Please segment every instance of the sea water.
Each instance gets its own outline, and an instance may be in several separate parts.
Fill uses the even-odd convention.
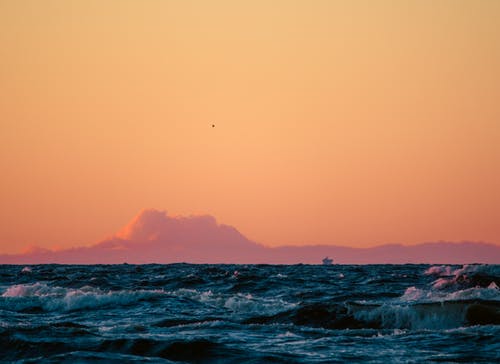
[[[397,362],[417,363],[428,362],[500,362],[500,265],[435,266],[421,265],[196,265],[184,264],[156,265],[124,265],[66,265],[0,266],[0,362],[70,362],[247,363],[333,363],[356,362],[378,363]]]

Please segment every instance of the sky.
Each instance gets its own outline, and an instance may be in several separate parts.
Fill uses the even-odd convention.
[[[0,253],[16,253],[31,245],[52,249],[93,244],[116,232],[145,207],[166,210],[170,216],[213,215],[219,222],[234,226],[249,239],[269,246],[323,244],[368,247],[386,243],[414,244],[431,241],[483,241],[500,245],[500,26],[500,2],[495,0],[343,1],[197,1],[121,0],[53,1],[0,0]]]
[[[323,257],[332,257],[335,264],[441,264],[445,262],[449,264],[498,264],[500,260],[500,245],[475,242],[436,242],[405,246],[400,244],[389,244],[366,248],[358,248],[330,245],[314,245],[269,247],[249,240],[234,227],[218,223],[214,216],[204,215],[184,217],[170,216],[164,211],[153,209],[144,209],[117,233],[90,246],[73,247],[65,249],[48,249],[40,247],[32,247],[18,254],[0,254],[0,264],[124,264],[171,263],[222,264],[322,264]]]

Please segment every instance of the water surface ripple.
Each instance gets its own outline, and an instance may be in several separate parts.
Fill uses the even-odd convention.
[[[376,363],[399,362],[415,363],[430,362],[500,362],[500,265],[439,266],[417,265],[199,265],[181,264],[159,265],[68,265],[0,266],[0,361],[5,362],[65,362],[252,363],[330,363],[359,362]]]

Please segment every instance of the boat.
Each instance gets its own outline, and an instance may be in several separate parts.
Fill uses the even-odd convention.
[[[325,265],[331,265],[333,263],[333,259],[332,259],[327,256],[328,257],[325,257],[322,261],[324,266]]]

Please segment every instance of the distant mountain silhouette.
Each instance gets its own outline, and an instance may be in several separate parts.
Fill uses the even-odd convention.
[[[21,254],[9,255],[0,255],[0,264],[32,264],[51,263],[74,264],[157,263],[187,262],[192,263],[223,263],[320,264],[323,257],[328,256],[334,258],[334,263],[349,264],[391,263],[395,264],[414,263],[446,263],[451,264],[474,263],[500,263],[500,246],[491,244],[468,242],[454,243],[446,242],[426,243],[412,246],[394,245],[384,245],[371,248],[356,248],[320,245],[316,246],[286,247],[269,248],[249,240],[231,226],[219,224],[210,216],[170,217],[163,211],[149,209],[141,212],[126,226],[112,237],[89,247],[80,247],[55,251],[35,247]]]

